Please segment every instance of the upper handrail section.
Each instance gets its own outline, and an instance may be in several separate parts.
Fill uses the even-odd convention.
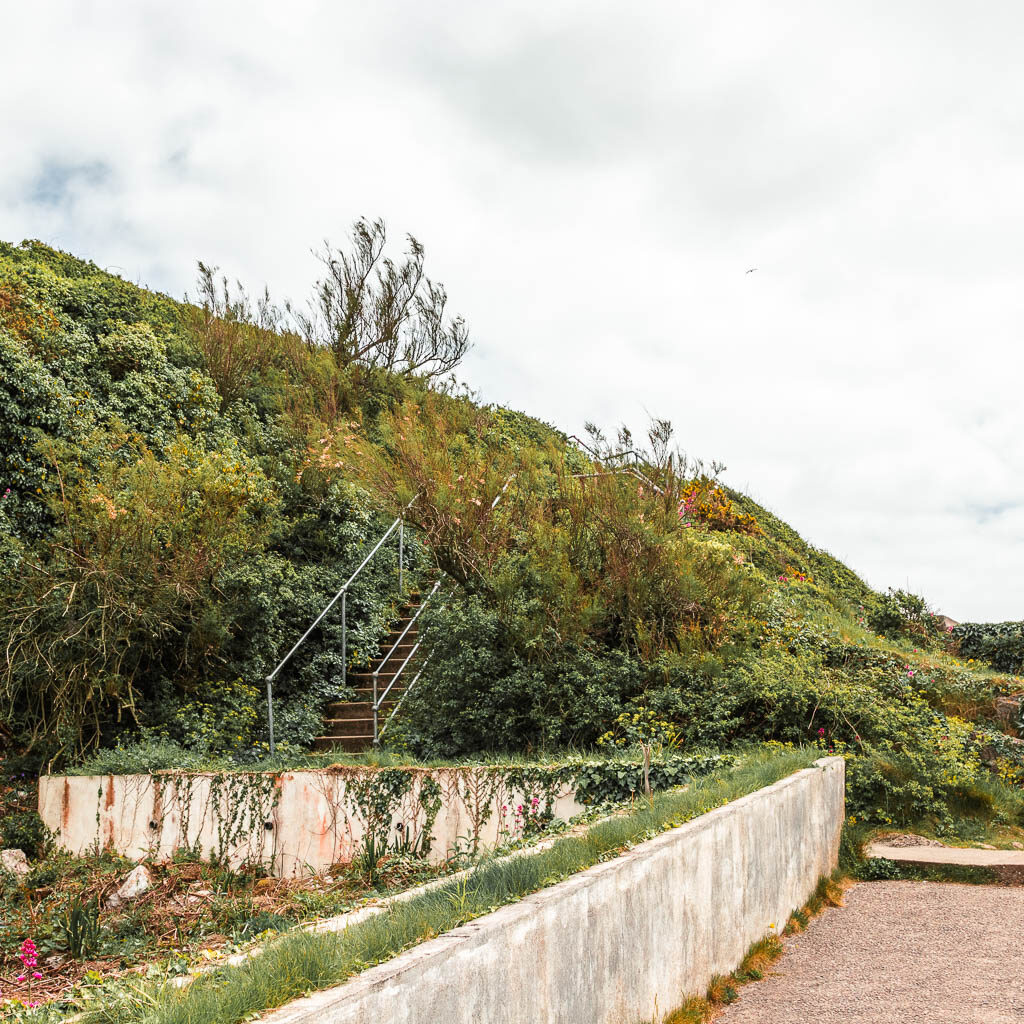
[[[630,475],[649,486],[659,494],[664,495],[665,491],[645,474],[638,469],[637,465],[640,460],[640,453],[633,449],[618,451],[605,458],[618,459],[632,455],[633,465],[615,469],[608,473],[588,474],[576,474],[581,478],[589,478],[610,475]],[[570,435],[569,439],[585,450],[598,462],[605,461],[598,452],[576,435]]]
[[[417,494],[405,507],[403,513],[394,520],[369,553],[284,657],[267,677],[267,682],[272,682],[278,673],[336,603],[340,599],[347,593],[350,586],[394,531],[402,526],[404,519],[404,512],[408,510],[416,500]]]

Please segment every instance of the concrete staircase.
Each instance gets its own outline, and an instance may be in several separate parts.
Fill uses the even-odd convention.
[[[348,682],[356,689],[357,699],[351,702],[333,702],[326,707],[323,734],[314,740],[313,749],[320,751],[334,749],[349,752],[360,752],[373,746],[373,671],[379,670],[378,681],[379,693],[383,693],[394,678],[417,642],[418,624],[413,625],[393,652],[386,658],[419,606],[420,594],[409,594],[409,602],[401,608],[399,617],[392,622],[389,634],[380,642],[378,654],[366,670],[348,673]],[[382,727],[404,693],[406,682],[416,674],[411,661],[379,710],[379,727]]]

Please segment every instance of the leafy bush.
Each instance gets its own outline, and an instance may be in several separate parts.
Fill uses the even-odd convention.
[[[567,763],[564,768],[572,773],[577,782],[576,799],[585,804],[624,801],[644,792],[644,765],[642,760],[626,761]],[[697,777],[702,777],[731,766],[736,761],[735,757],[713,753],[685,755],[668,755],[652,759],[649,768],[649,781],[652,790],[659,791],[682,785]]]
[[[259,720],[259,710],[262,699],[261,690],[240,680],[230,681],[214,681],[206,684],[189,701],[178,706],[163,731],[183,747],[198,754],[242,748],[252,745],[255,729]]]
[[[0,822],[0,847],[21,849],[27,857],[34,858],[43,856],[52,843],[52,835],[37,812],[33,811],[24,811],[6,815]]]
[[[83,775],[118,775],[145,774],[166,769],[191,770],[203,770],[207,765],[205,752],[183,747],[178,743],[163,737],[148,736],[136,742],[97,750],[84,758],[75,768],[75,773]]]
[[[881,596],[868,618],[869,625],[878,633],[896,639],[903,637],[915,638],[923,642],[937,639],[946,633],[941,618],[932,612],[923,598],[905,591],[890,589],[886,594]]]
[[[258,743],[265,735],[263,677],[328,602],[387,523],[351,483],[295,476],[308,442],[340,417],[371,418],[417,385],[359,363],[341,368],[329,350],[310,348],[294,334],[275,333],[275,312],[212,292],[206,309],[177,304],[40,244],[0,245],[0,549],[0,628],[13,643],[0,680],[5,725],[35,750],[36,763],[106,743],[136,726],[191,741],[219,680],[231,680],[240,699],[236,715],[205,738],[211,745]],[[337,618],[328,618],[277,680],[278,739],[303,743],[317,733],[324,702],[345,696]],[[349,595],[349,665],[366,662],[394,609],[396,552],[390,545],[360,578]],[[408,556],[415,570],[419,549],[412,543]]]
[[[556,647],[595,641],[605,648],[634,652],[646,660],[665,649],[705,652],[720,647],[738,619],[751,611],[761,587],[729,546],[704,531],[690,530],[669,490],[646,487],[633,476],[588,466],[554,437],[543,447],[522,445],[509,435],[503,417],[467,401],[433,393],[381,417],[378,443],[351,430],[336,433],[310,453],[308,465],[324,471],[353,473],[383,503],[398,509],[411,500],[407,518],[418,527],[437,563],[467,592],[481,597],[499,616],[521,650],[531,650],[530,661],[557,657]]]
[[[265,543],[273,498],[264,476],[254,464],[232,452],[212,450],[179,439],[162,458],[143,446],[126,457],[116,439],[108,439],[116,454],[101,461],[92,480],[78,480],[66,454],[53,454],[54,473],[69,482],[53,512],[59,525],[51,541],[38,546],[38,559],[26,560],[23,571],[4,579],[0,627],[9,640],[0,690],[36,736],[60,737],[66,745],[79,745],[88,722],[95,728],[108,716],[119,717],[138,703],[140,678],[173,677],[192,662],[202,662],[224,628],[216,609],[216,580],[225,567]]]
[[[602,651],[594,644],[564,644],[554,657],[532,660],[520,652],[507,625],[478,598],[452,598],[446,606],[425,614],[424,640],[432,655],[421,683],[408,695],[402,710],[401,734],[414,750],[426,756],[455,756],[481,750],[517,750],[544,749],[594,741],[641,685],[642,667],[637,659],[623,652]]]
[[[678,513],[686,524],[700,523],[716,531],[735,531],[753,534],[761,533],[756,516],[752,513],[740,510],[722,487],[713,480],[706,477],[701,477],[688,483],[683,489]]]

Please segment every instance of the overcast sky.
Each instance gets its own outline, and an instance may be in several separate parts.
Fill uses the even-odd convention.
[[[690,453],[726,462],[728,482],[746,489],[816,544],[843,558],[875,587],[908,586],[957,619],[990,620],[1024,617],[1024,356],[1019,342],[1024,302],[1024,9],[1020,2],[662,3],[343,2],[118,4],[40,1],[7,9],[0,38],[0,237],[41,239],[178,297],[191,287],[197,258],[281,297],[304,298],[317,271],[310,250],[326,237],[341,242],[356,216],[383,217],[396,238],[410,231],[426,245],[428,271],[443,281],[476,340],[461,374],[485,399],[521,408],[573,433],[588,419],[642,429],[649,413],[670,418]]]

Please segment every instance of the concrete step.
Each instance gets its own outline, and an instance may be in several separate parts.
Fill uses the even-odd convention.
[[[323,732],[324,737],[341,738],[363,737],[372,740],[373,734],[373,717],[364,719],[324,719]]]
[[[332,720],[352,720],[364,718],[371,714],[371,701],[359,701],[355,702],[333,702],[326,707],[326,718]],[[382,704],[379,714],[384,715],[390,713],[397,701],[389,699]]]
[[[870,858],[879,858],[920,867],[953,866],[981,867],[991,869],[1004,884],[1024,885],[1024,850],[1008,850],[948,847],[924,845],[902,846],[892,846],[879,842],[868,844],[865,854]]]
[[[372,747],[372,737],[360,736],[321,736],[314,739],[313,744],[313,751],[324,751],[334,749],[355,753],[364,751]]]

